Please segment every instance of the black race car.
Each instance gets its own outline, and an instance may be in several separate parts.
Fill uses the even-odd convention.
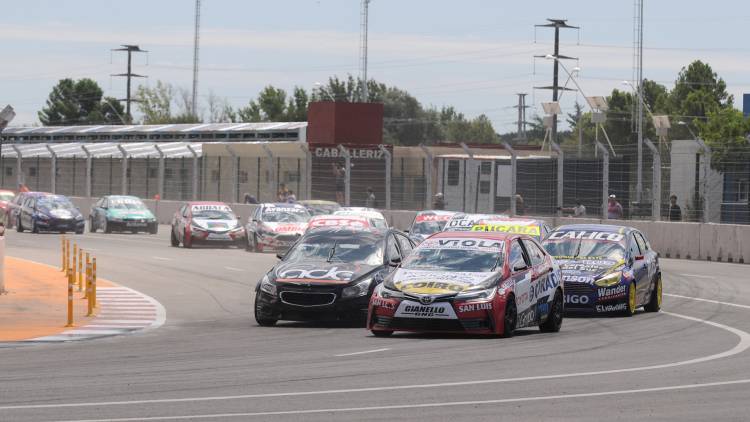
[[[254,311],[256,320],[260,326],[272,326],[279,320],[335,320],[348,319],[365,322],[369,300],[374,288],[392,268],[410,253],[415,244],[404,233],[388,228],[364,228],[343,226],[339,227],[320,227],[309,230],[257,284]]]

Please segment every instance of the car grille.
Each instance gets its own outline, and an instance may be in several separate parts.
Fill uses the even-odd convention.
[[[282,302],[289,305],[309,307],[316,306],[324,306],[332,304],[336,299],[336,294],[332,293],[313,293],[311,292],[307,293],[286,291],[279,294]]]
[[[564,289],[566,294],[587,295],[591,294],[595,289],[593,285],[585,283],[573,283],[569,282],[564,284]]]
[[[376,320],[378,324],[389,328],[422,331],[464,331],[464,326],[457,320],[424,319],[404,318],[393,318],[386,324],[382,316],[378,316]]]
[[[465,319],[460,321],[464,329],[468,330],[491,329],[490,324],[488,319]]]

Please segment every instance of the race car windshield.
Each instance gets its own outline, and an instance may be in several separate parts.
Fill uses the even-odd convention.
[[[370,220],[373,227],[378,228],[387,228],[387,224],[385,220],[381,219],[376,219],[374,218]]]
[[[620,242],[613,242],[582,239],[574,239],[570,240],[549,240],[545,242],[544,247],[550,255],[557,257],[583,258],[590,257],[601,257],[613,260],[622,260],[625,256],[625,248]]]
[[[490,251],[466,249],[446,249],[416,248],[408,257],[400,267],[404,269],[455,272],[490,272],[503,262],[503,253],[496,251]]]
[[[286,256],[285,261],[320,261],[365,264],[374,266],[383,264],[383,243],[381,239],[367,233],[357,234],[350,233],[345,236],[331,236],[330,234],[308,235],[293,247]]]
[[[420,235],[430,235],[437,232],[442,231],[445,225],[446,225],[446,221],[423,221],[414,224],[410,232],[410,233]]]
[[[193,210],[193,218],[211,220],[236,220],[236,216],[230,211],[221,210],[217,209],[207,209],[203,210]]]
[[[4,193],[0,193],[0,200],[3,201],[10,201],[16,196],[12,193],[8,192],[2,192]]]
[[[306,211],[301,210],[289,211],[276,210],[270,211],[264,211],[262,218],[263,222],[269,222],[273,223],[278,222],[290,223],[305,222],[309,220],[310,216]]]
[[[112,200],[111,203],[110,208],[114,209],[123,210],[134,210],[134,211],[146,209],[145,205],[141,202],[137,200],[131,199],[126,199],[124,200]]]
[[[71,210],[75,208],[73,204],[66,198],[58,196],[41,196],[37,201],[38,206],[53,210],[54,209],[62,209]]]

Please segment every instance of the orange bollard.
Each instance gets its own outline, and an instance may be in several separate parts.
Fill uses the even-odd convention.
[[[77,277],[77,263],[78,247],[76,243],[74,241],[73,245],[72,264],[72,268],[71,266],[73,280],[74,284]]]
[[[92,290],[91,294],[92,306],[93,308],[97,307],[96,286],[97,275],[96,274],[97,270],[96,261],[96,257],[92,258],[92,277],[91,281],[92,285]]]
[[[78,253],[78,269],[77,273],[78,281],[78,290],[80,293],[83,289],[83,252],[82,248],[79,248]]]
[[[67,292],[68,296],[67,301],[67,322],[66,327],[74,327],[73,310],[73,296],[74,282],[72,270],[68,269],[67,273],[68,281],[68,285]]]
[[[91,275],[90,266],[91,263],[90,258],[90,254],[87,252],[85,255],[86,259],[85,260],[85,278],[84,293],[84,297],[82,298],[86,299],[89,297],[90,287],[90,279]]]
[[[65,237],[63,234],[61,237],[61,259],[62,263],[61,267],[61,271],[64,272],[66,271],[65,250]]]
[[[68,239],[66,239],[65,255],[66,265],[66,271],[70,269],[70,240]]]
[[[94,307],[93,304],[92,281],[92,263],[88,259],[87,255],[86,272],[86,294],[85,298],[87,299],[87,316],[93,316]]]

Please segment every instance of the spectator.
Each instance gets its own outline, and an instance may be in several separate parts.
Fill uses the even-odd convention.
[[[435,194],[434,198],[433,207],[434,210],[444,210],[445,206],[444,198],[443,193],[439,193],[441,192]]]
[[[287,191],[286,200],[287,203],[295,203],[296,201],[296,197],[293,190],[291,190],[291,189]]]
[[[289,193],[289,191],[284,183],[281,183],[278,191],[277,196],[278,202],[287,202],[287,197]]]
[[[623,209],[621,205],[617,200],[615,195],[611,194],[608,199],[608,207],[607,211],[608,219],[623,219]]]
[[[677,197],[675,194],[671,194],[669,199],[668,216],[668,221],[682,221],[681,209],[677,202]]]
[[[343,205],[345,201],[345,179],[346,171],[343,165],[333,163],[332,165],[335,178],[336,200],[339,204]]]
[[[367,197],[365,202],[365,206],[369,208],[376,208],[377,204],[376,197],[372,188],[373,187],[368,187],[367,190]]]
[[[586,215],[586,208],[581,202],[579,199],[576,199],[576,206],[571,208],[557,208],[564,213],[571,213],[573,217],[585,217]]]
[[[248,193],[245,193],[244,196],[244,203],[247,204],[257,204],[259,203],[257,199],[252,195]]]
[[[525,213],[525,207],[523,198],[520,194],[516,194],[515,198],[516,202],[516,215],[524,215]]]

